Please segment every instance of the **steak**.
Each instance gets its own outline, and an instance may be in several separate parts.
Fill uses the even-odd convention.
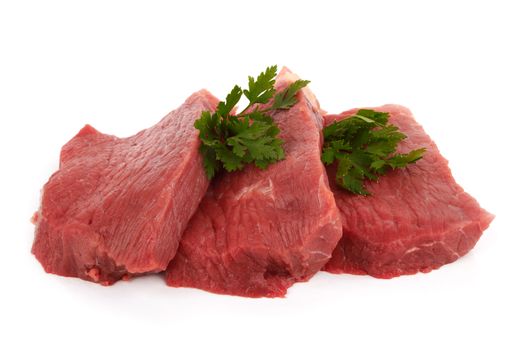
[[[198,150],[199,146],[198,131],[192,126],[203,110],[213,110],[219,101],[207,91],[202,90],[190,96],[181,107],[170,113],[156,125],[128,138],[120,138],[100,133],[88,124],[61,149],[59,170],[52,175],[42,192],[41,207],[34,217],[36,231],[32,251],[47,272],[65,276],[73,276],[105,285],[109,285],[122,278],[126,279],[131,275],[163,271],[176,253],[181,235],[207,189],[208,185]]]
[[[248,165],[243,171],[219,175],[212,183],[183,236],[178,253],[167,269],[166,278],[168,286],[201,288],[216,293],[255,297],[282,297],[294,282],[307,280],[325,265],[342,234],[342,230],[338,211],[320,158],[322,143],[322,118],[317,100],[308,89],[303,89],[297,96],[298,102],[291,109],[274,113],[273,118],[280,128],[286,158],[269,166],[265,171]],[[276,86],[280,91],[298,78],[285,68],[277,77]]]
[[[495,216],[480,208],[476,200],[465,192],[455,181],[448,166],[448,162],[440,153],[435,144],[414,119],[408,109],[395,105],[385,105],[374,110],[390,113],[390,122],[398,127],[408,138],[400,143],[398,150],[404,152],[425,146],[427,151],[421,160],[405,168],[392,171],[379,178],[378,182],[368,182],[366,186],[372,196],[353,195],[337,186],[335,182],[335,169],[332,165],[328,170],[330,181],[342,219],[343,229],[343,236],[333,253],[333,257],[324,268],[327,272],[338,273],[367,274],[380,278],[388,278],[420,272],[427,272],[454,261],[471,250]],[[356,110],[351,110],[337,115],[325,115],[325,123],[328,124],[354,114]]]

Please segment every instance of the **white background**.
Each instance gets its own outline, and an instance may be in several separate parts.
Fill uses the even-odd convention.
[[[1,226],[0,349],[162,349],[166,348],[291,349],[442,349],[473,348],[524,349],[524,198],[525,38],[524,12],[517,1],[429,2],[418,1],[292,2],[264,0],[255,2],[193,1],[178,5],[174,2],[40,1],[0,1],[0,140],[1,144],[0,199]],[[457,181],[497,217],[470,255],[433,273],[385,280],[362,276],[318,274],[310,282],[293,286],[285,299],[251,299],[215,295],[197,290],[167,288],[159,275],[142,278],[107,288],[75,279],[45,274],[30,252],[34,229],[28,220],[38,206],[39,190],[57,166],[60,147],[88,122],[105,133],[127,136],[154,124],[195,90],[205,87],[222,99],[232,86],[272,64],[286,65],[311,83],[324,109],[334,113],[353,107],[398,103],[408,106],[448,159]]]

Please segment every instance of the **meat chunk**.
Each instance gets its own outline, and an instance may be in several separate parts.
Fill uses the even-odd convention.
[[[181,107],[170,113],[156,125],[129,138],[119,138],[101,133],[88,125],[63,147],[60,158],[60,168],[43,188],[40,211],[34,216],[36,231],[32,251],[47,272],[65,276],[73,276],[107,285],[131,275],[163,271],[176,253],[181,235],[207,189],[208,185],[198,148],[200,143],[198,133],[193,124],[203,110],[213,110],[219,101],[204,89],[190,96]]]
[[[392,278],[400,275],[427,272],[454,261],[472,249],[484,230],[488,227],[494,216],[481,208],[474,198],[467,194],[455,181],[449,169],[447,160],[441,155],[435,144],[414,119],[408,109],[393,104],[372,109],[390,113],[390,122],[398,126],[408,137],[399,145],[399,151],[404,152],[424,146],[428,150],[422,159],[406,168],[389,172],[377,182],[369,182],[365,185],[372,195],[367,197],[352,194],[338,187],[335,182],[335,169],[332,165],[328,170],[330,181],[342,219],[343,229],[343,236],[333,253],[333,257],[324,268],[327,272],[338,273],[367,274],[380,278]],[[353,114],[357,110],[352,110],[337,115],[325,115],[326,125]]]
[[[177,255],[169,265],[166,275],[168,285],[200,288],[217,293],[254,297],[282,297],[294,282],[307,280],[327,262],[342,233],[339,215],[320,156],[322,141],[322,119],[317,101],[307,88],[298,94],[298,103],[289,110],[276,112],[273,117],[281,130],[280,137],[284,140],[285,160],[272,164],[266,171],[249,166],[242,171],[222,174],[214,180],[184,234]],[[284,68],[277,78],[276,86],[279,91],[298,78]]]

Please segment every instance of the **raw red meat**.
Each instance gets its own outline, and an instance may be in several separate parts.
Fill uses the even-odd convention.
[[[178,253],[168,268],[166,276],[168,285],[200,288],[217,293],[256,297],[277,297],[284,296],[288,287],[297,281],[306,281],[327,262],[342,233],[339,215],[320,156],[322,140],[322,119],[317,101],[308,89],[304,89],[298,96],[298,103],[290,110],[277,112],[272,116],[280,128],[287,159],[271,165],[266,171],[250,166],[239,172],[223,174],[214,180],[183,236]],[[284,68],[277,78],[276,86],[280,90],[298,78]]]
[[[367,274],[381,278],[388,278],[420,272],[428,272],[445,264],[453,262],[473,248],[484,230],[488,227],[494,216],[481,208],[476,201],[457,184],[452,176],[446,159],[442,157],[434,143],[415,120],[408,109],[395,105],[385,105],[374,110],[390,113],[390,121],[409,137],[400,144],[399,151],[403,152],[425,146],[427,151],[422,159],[404,169],[395,170],[380,178],[378,182],[369,182],[366,186],[372,195],[368,197],[351,194],[335,185],[335,167],[328,168],[331,186],[342,217],[343,229],[343,236],[334,252],[332,258],[323,269],[335,273]],[[353,114],[356,109],[336,115],[325,115],[325,125]]]
[[[53,175],[43,189],[41,207],[35,216],[36,232],[32,251],[47,272],[65,276],[73,276],[107,285],[133,274],[163,271],[175,254],[182,233],[208,187],[199,152],[198,131],[192,126],[203,110],[213,110],[219,101],[204,89],[190,96],[181,107],[170,113],[156,125],[128,138],[119,138],[101,133],[87,125],[62,148],[59,170]]]

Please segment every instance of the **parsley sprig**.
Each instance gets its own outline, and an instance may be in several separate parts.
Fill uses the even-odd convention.
[[[265,169],[272,163],[284,159],[283,141],[278,136],[280,130],[268,113],[277,110],[288,109],[297,103],[296,95],[299,90],[307,85],[310,81],[298,80],[276,94],[275,81],[277,73],[277,66],[270,66],[256,78],[249,76],[248,81],[248,88],[244,90],[236,84],[224,101],[219,102],[215,112],[207,111],[202,112],[201,116],[193,125],[200,131],[199,136],[201,142],[200,151],[203,156],[205,169],[208,179],[213,178],[222,168],[230,172],[243,169],[246,164],[254,163],[258,168]],[[239,114],[232,113],[243,95],[248,99],[248,104]],[[262,104],[267,107],[261,109]],[[268,104],[273,99],[273,103]]]
[[[395,126],[388,123],[389,114],[372,110],[361,109],[353,116],[334,123],[324,128],[324,144],[322,156],[322,162],[328,165],[337,161],[336,183],[354,194],[367,195],[371,194],[364,188],[364,179],[377,180],[380,175],[384,175],[387,170],[405,167],[409,164],[421,159],[427,149],[421,148],[403,154],[395,153],[398,143],[407,137]]]

